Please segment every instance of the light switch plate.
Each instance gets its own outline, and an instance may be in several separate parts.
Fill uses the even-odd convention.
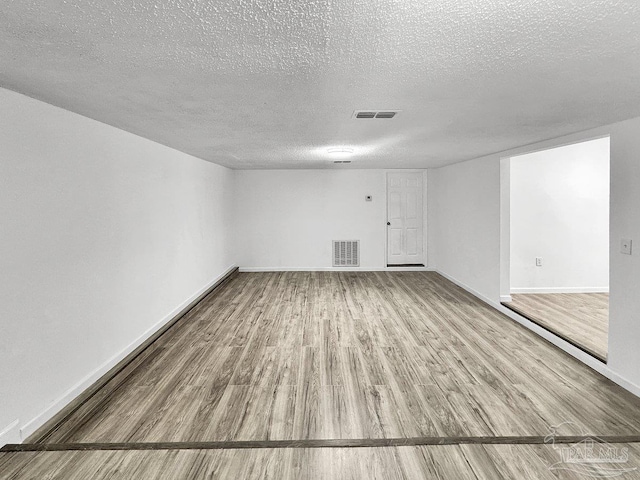
[[[620,246],[620,252],[623,254],[631,255],[632,253],[632,240],[630,239],[621,239]]]

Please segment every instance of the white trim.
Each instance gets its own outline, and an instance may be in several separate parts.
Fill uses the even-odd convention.
[[[447,274],[441,271],[436,269],[435,272],[442,276],[448,280],[454,283],[468,292],[472,294],[491,306],[497,307],[501,305],[491,300],[487,297],[474,289],[461,282]]]
[[[536,287],[534,288],[511,288],[511,294],[537,293],[609,293],[609,287]]]
[[[600,361],[557,336],[520,315],[492,300],[461,282],[443,272],[436,270],[436,272],[467,291],[494,308],[545,339],[567,353],[636,396],[640,397],[640,387],[612,370],[604,363]]]
[[[160,321],[146,331],[121,351],[114,355],[108,360],[69,389],[60,397],[52,402],[47,408],[23,425],[20,429],[20,437],[22,441],[31,435],[74,399],[99,379],[162,327],[174,318],[191,303],[215,284],[234,270],[238,266],[232,265],[221,274],[216,277],[170,312]]]
[[[500,298],[500,302],[507,302],[507,303],[512,301],[512,299],[511,295],[501,295]]]
[[[18,427],[19,423],[19,419],[16,419],[11,423],[4,428],[0,433],[0,448],[7,444],[12,443],[20,443],[21,441]]]
[[[387,271],[401,271],[405,272],[414,271],[434,271],[434,269],[429,267],[392,267],[370,268],[335,267],[240,267],[239,272],[284,272],[305,271],[309,272],[322,271],[349,272],[364,272]]]
[[[640,386],[637,385],[631,382],[605,366],[606,373],[601,373],[615,383],[633,394],[640,397]]]
[[[500,259],[500,296],[510,296],[511,278],[510,266],[511,244],[510,209],[511,188],[510,185],[510,171],[511,161],[510,157],[502,157],[500,160],[500,241],[499,249]]]

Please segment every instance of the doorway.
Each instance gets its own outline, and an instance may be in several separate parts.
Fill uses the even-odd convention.
[[[423,172],[388,172],[387,177],[387,266],[414,266],[424,267],[423,220]]]
[[[602,361],[606,361],[608,346],[609,249],[609,138],[605,137],[509,158],[509,289],[507,298],[503,299],[503,305],[528,319]]]

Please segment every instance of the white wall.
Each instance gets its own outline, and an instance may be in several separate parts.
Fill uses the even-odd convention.
[[[640,117],[611,126],[611,153],[610,270],[610,307],[608,363],[616,373],[640,386],[640,307],[640,134]],[[620,253],[620,238],[634,239],[634,249],[631,256]]]
[[[231,237],[233,172],[117,129],[0,88],[0,306],[0,445],[25,438],[230,268],[234,262]]]
[[[382,269],[386,267],[386,170],[328,170],[260,170],[236,172],[236,195],[237,239],[240,265],[242,269],[268,270],[279,269],[330,269],[332,264],[331,240],[360,240],[361,254],[360,269]],[[365,202],[365,195],[372,195],[372,202]]]
[[[609,138],[606,137],[513,157],[510,166],[510,226],[511,234],[510,243],[511,293],[575,292],[608,292],[609,283]],[[542,266],[536,266],[535,257],[542,257]]]
[[[431,266],[499,308],[501,278],[499,265],[501,244],[508,244],[501,235],[500,166],[502,158],[609,135],[611,145],[610,252],[610,307],[608,361],[606,366],[567,344],[550,337],[552,341],[610,378],[640,395],[640,325],[640,249],[636,248],[632,256],[620,254],[620,238],[630,238],[640,245],[640,187],[640,117],[580,133],[430,171],[428,193],[430,253],[429,261]]]
[[[500,231],[500,223],[487,221],[487,217],[500,212],[500,164],[490,157],[476,161],[457,164],[444,168],[430,170],[428,176],[428,198],[427,202],[429,227],[428,232],[429,266],[447,274],[463,284],[468,285],[481,294],[490,298],[499,298],[499,285],[494,280],[499,279]]]

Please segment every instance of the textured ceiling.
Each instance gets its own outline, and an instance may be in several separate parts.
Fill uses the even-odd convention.
[[[115,126],[213,162],[235,168],[304,168],[335,167],[324,153],[328,147],[346,145],[356,150],[351,167],[409,168],[439,166],[640,115],[640,2],[634,0],[253,0],[1,0],[0,13],[0,85]],[[398,109],[403,111],[393,120],[356,120],[351,117],[355,109]]]

